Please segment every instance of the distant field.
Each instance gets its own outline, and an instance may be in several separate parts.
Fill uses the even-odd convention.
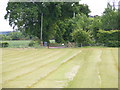
[[[31,49],[11,48],[4,48],[2,52],[3,54],[2,67],[3,65],[2,70],[3,70],[0,75],[3,75],[2,78],[3,81],[0,82],[3,88],[118,88],[118,49],[116,48],[78,48],[74,49],[70,48],[62,49]]]
[[[23,48],[28,47],[29,44],[31,40],[12,40],[10,41],[0,41],[3,42],[8,42],[9,43],[9,47],[12,48]]]

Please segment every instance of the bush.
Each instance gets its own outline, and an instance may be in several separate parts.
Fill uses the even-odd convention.
[[[29,44],[30,47],[34,46],[35,42],[33,41],[32,40]]]
[[[34,47],[35,46],[36,47],[40,45],[39,42],[40,41],[31,41],[29,44],[30,47]]]
[[[97,33],[98,41],[100,44],[104,44],[104,46],[113,47],[120,47],[120,38],[118,38],[118,35],[120,35],[120,31],[118,30],[111,30],[109,31],[99,30],[98,35]]]
[[[2,42],[1,44],[0,42],[0,47],[8,47],[9,45],[9,43],[7,42]]]
[[[92,42],[91,36],[90,36],[89,32],[87,32],[81,29],[79,29],[75,30],[72,34],[72,37],[75,42],[76,42],[78,46],[83,46],[81,45],[85,46],[90,45]]]

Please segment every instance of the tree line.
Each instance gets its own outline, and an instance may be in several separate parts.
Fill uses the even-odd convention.
[[[8,33],[10,34],[1,34],[0,36],[0,40],[30,40],[32,37],[33,39],[33,37],[21,32],[17,31],[13,31],[13,32]]]
[[[7,13],[5,16],[5,19],[9,19],[9,24],[14,28],[19,31],[26,33],[26,34],[35,36],[39,38],[40,40],[41,34],[41,15],[43,15],[43,32],[42,37],[43,35],[43,39],[44,43],[45,41],[49,42],[50,39],[56,39],[54,40],[58,43],[75,42],[78,46],[95,45],[102,45],[106,46],[119,47],[120,45],[118,36],[120,33],[120,27],[119,23],[120,19],[120,14],[119,9],[114,8],[108,3],[107,7],[103,13],[102,16],[98,16],[90,17],[89,15],[90,11],[88,5],[82,4],[75,2],[30,2],[28,3],[26,2],[9,2],[7,8],[6,7]]]

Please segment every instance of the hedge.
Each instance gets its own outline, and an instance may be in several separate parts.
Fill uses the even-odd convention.
[[[103,30],[99,30],[97,35],[98,39],[98,43],[103,44],[105,45],[103,46],[114,47],[120,47],[120,40],[119,36],[120,34],[120,30],[113,30],[107,31]]]

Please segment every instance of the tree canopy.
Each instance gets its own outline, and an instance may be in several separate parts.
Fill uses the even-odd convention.
[[[78,45],[82,44],[83,46],[86,45],[98,45],[115,46],[120,46],[120,45],[118,45],[118,41],[117,36],[115,37],[117,38],[111,38],[116,35],[118,34],[115,33],[119,32],[120,28],[120,23],[119,25],[120,17],[119,13],[120,15],[119,9],[114,8],[108,3],[107,7],[101,16],[94,16],[92,17],[88,15],[90,12],[89,8],[87,5],[81,4],[74,2],[29,2],[9,2],[7,8],[6,7],[7,13],[5,16],[5,19],[8,19],[11,26],[19,31],[21,31],[27,34],[38,37],[40,40],[41,34],[41,25],[42,15],[43,17],[43,35],[42,33],[43,38],[43,42],[45,41],[49,42],[50,39],[55,39],[55,40],[57,43],[74,42],[78,44]],[[103,40],[108,40],[108,42],[103,42]]]
[[[120,29],[118,25],[118,16],[119,18],[118,14],[118,10],[117,10],[114,8],[108,3],[107,7],[104,12],[101,19],[102,21],[102,29],[109,30]]]
[[[56,31],[53,29],[55,24],[59,21],[62,20],[68,19],[73,17],[73,14],[83,13],[87,15],[90,11],[87,5],[83,5],[75,2],[76,3],[72,2],[40,2],[9,2],[7,8],[6,7],[7,13],[5,16],[5,19],[9,18],[9,23],[12,27],[17,29],[18,30],[23,31],[31,35],[34,35],[38,37],[38,38],[42,37],[40,36],[41,20],[41,15],[42,13],[44,18],[43,21],[43,41],[47,41],[52,38],[54,37]]]

